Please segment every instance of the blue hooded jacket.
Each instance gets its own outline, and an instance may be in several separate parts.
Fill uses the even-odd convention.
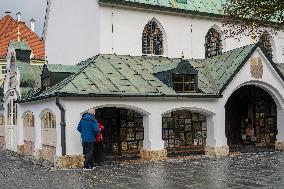
[[[85,114],[84,114],[78,125],[77,129],[81,134],[82,142],[95,142],[97,136],[99,132],[98,124],[93,115],[87,113]]]

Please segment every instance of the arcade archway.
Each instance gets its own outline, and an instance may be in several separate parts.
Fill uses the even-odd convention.
[[[139,157],[140,151],[143,147],[144,134],[143,119],[143,115],[131,109],[114,107],[104,107],[96,109],[96,114],[97,118],[101,121],[105,128],[103,135],[103,147],[104,159],[107,161],[125,159],[135,159]]]
[[[204,149],[206,145],[207,133],[207,124],[206,115],[188,110],[177,110],[164,114],[162,118],[162,137],[165,143],[165,147],[167,150],[168,156],[182,155],[197,154],[203,154],[205,153]]]
[[[256,86],[251,85],[249,86],[244,86],[234,92],[228,100],[225,107],[226,111],[226,135],[229,147],[231,152],[250,152],[267,151],[274,150],[275,146],[276,136],[278,132],[277,129],[277,107],[271,95],[266,91]]]

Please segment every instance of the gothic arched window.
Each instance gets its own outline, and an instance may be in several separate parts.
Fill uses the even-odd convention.
[[[271,58],[273,58],[273,52],[272,45],[270,39],[270,34],[269,36],[268,32],[265,31],[260,37],[259,39],[259,43],[262,48],[266,51],[267,55]]]
[[[162,55],[164,51],[163,46],[163,34],[161,30],[156,22],[151,20],[147,24],[144,28],[143,32],[142,41],[142,52],[143,54],[147,54]]]
[[[222,45],[221,34],[216,30],[212,28],[207,32],[205,39],[205,58],[209,58],[213,56],[220,55],[222,54]]]

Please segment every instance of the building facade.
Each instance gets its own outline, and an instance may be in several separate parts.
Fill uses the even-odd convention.
[[[260,38],[258,44],[252,44],[250,37],[242,37],[238,43],[235,39],[227,39],[223,36],[221,24],[222,18],[221,4],[216,1],[199,1],[199,6],[190,1],[151,4],[147,1],[114,1],[110,0],[75,2],[52,1],[48,2],[44,36],[49,64],[41,65],[33,65],[28,57],[32,50],[24,41],[10,42],[7,58],[8,66],[8,74],[4,83],[4,101],[2,111],[1,141],[6,148],[26,155],[30,155],[56,163],[62,167],[76,167],[82,165],[82,149],[80,136],[76,128],[82,114],[91,108],[95,108],[98,116],[105,126],[103,147],[106,156],[118,159],[138,156],[145,160],[156,160],[165,159],[167,155],[198,154],[225,156],[235,152],[284,150],[284,98],[284,66],[280,63],[283,58],[281,42],[282,30],[277,37],[265,32]]]

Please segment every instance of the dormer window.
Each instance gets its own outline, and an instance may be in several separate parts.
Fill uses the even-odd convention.
[[[191,74],[173,74],[172,77],[172,82],[173,88],[176,92],[181,93],[196,92],[197,90],[197,75]]]

